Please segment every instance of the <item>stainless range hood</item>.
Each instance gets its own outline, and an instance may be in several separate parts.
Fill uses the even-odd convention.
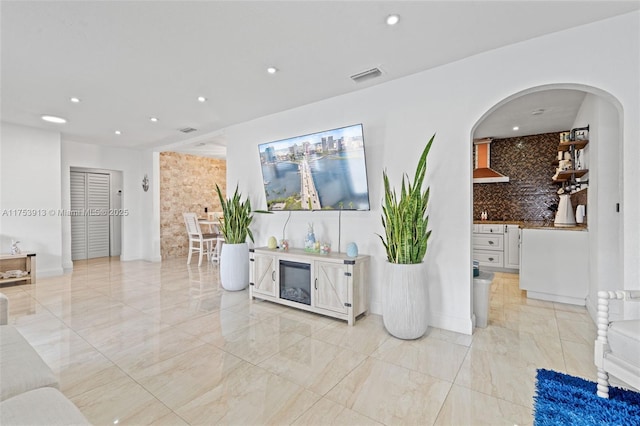
[[[490,138],[474,140],[475,152],[475,167],[473,171],[473,183],[492,183],[509,182],[509,177],[505,176],[498,172],[490,168],[490,144],[493,140]]]

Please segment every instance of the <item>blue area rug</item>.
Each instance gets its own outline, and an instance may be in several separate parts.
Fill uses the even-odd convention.
[[[555,425],[640,425],[640,393],[610,387],[610,399],[599,398],[596,393],[597,387],[596,383],[579,378],[548,370],[537,369],[536,395],[534,397],[534,425],[538,426]]]

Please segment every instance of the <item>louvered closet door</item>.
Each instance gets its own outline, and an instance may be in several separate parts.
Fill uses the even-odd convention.
[[[81,214],[71,216],[71,238],[72,260],[87,259],[87,219],[85,215]],[[70,205],[72,212],[83,212],[86,206],[86,187],[87,173],[71,172],[70,181],[71,182],[70,189],[71,201]]]
[[[88,236],[87,240],[88,246],[88,258],[105,257],[109,256],[109,218],[108,213],[110,204],[109,200],[110,190],[110,177],[106,174],[93,174],[89,173],[87,177],[87,207],[89,212],[88,219]]]
[[[71,217],[72,239],[72,259],[74,260],[109,256],[109,219],[108,212],[110,204],[110,176],[106,174],[75,172],[71,172],[71,209],[77,213]]]

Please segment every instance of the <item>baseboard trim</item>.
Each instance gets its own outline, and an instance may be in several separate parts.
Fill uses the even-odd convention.
[[[64,269],[61,267],[57,268],[49,269],[42,270],[37,268],[36,271],[36,278],[43,278],[48,277],[59,276],[64,274]]]

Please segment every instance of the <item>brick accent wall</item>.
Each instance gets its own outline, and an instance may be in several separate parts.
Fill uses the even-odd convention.
[[[548,207],[559,202],[557,192],[559,185],[552,182],[551,178],[555,172],[554,160],[557,159],[557,149],[559,141],[559,133],[548,133],[535,135],[493,140],[490,147],[491,168],[511,179],[508,183],[473,184],[473,196],[474,220],[480,220],[481,211],[487,210],[489,220],[536,221],[553,220],[555,214]],[[581,201],[586,200],[586,191],[582,191]]]
[[[163,259],[184,256],[188,255],[188,240],[182,214],[186,212],[194,212],[203,217],[205,206],[211,212],[222,211],[215,189],[215,184],[219,185],[224,194],[226,194],[226,160],[214,159],[172,152],[161,152],[160,157],[160,197],[161,255]]]

